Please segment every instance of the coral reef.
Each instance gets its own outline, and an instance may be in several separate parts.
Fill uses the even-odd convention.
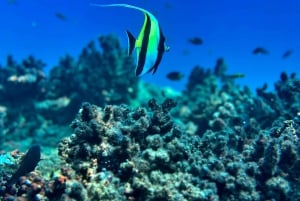
[[[56,121],[66,123],[71,121],[77,112],[82,102],[87,101],[98,105],[113,104],[128,104],[136,95],[138,80],[133,73],[134,65],[132,58],[127,56],[126,50],[122,49],[118,40],[115,36],[111,35],[106,36],[100,36],[98,39],[101,47],[101,51],[97,48],[94,41],[91,41],[82,51],[77,61],[72,57],[67,55],[61,59],[58,65],[51,69],[47,86],[47,93],[45,96],[46,99],[57,100],[64,97],[69,99],[69,103],[64,107],[58,110],[56,114],[52,115],[51,119],[60,118]],[[48,106],[48,110],[43,109],[48,114],[54,111]],[[61,112],[65,113],[62,120],[57,113],[61,113]]]
[[[42,159],[35,170],[21,177],[11,185],[8,185],[11,178],[21,165],[24,154],[18,151],[8,152],[3,151],[0,156],[0,200],[47,200],[60,201],[64,200],[139,201],[205,201],[209,200],[220,201],[242,200],[251,201],[279,200],[288,201],[300,200],[300,101],[299,80],[295,74],[282,73],[274,91],[269,91],[266,84],[256,90],[255,96],[249,88],[237,85],[234,80],[243,76],[240,74],[228,75],[224,59],[218,59],[213,69],[206,69],[198,65],[192,70],[185,90],[180,94],[144,83],[130,76],[134,76],[132,61],[120,47],[118,40],[114,36],[99,37],[101,50],[97,50],[94,43],[90,43],[82,52],[77,61],[69,56],[62,58],[59,64],[51,70],[49,77],[45,77],[42,72],[43,63],[31,57],[19,65],[8,56],[7,65],[0,69],[0,134],[1,146],[29,137],[29,143],[33,142],[56,148],[59,154],[42,154]],[[20,92],[15,93],[10,89],[20,88]],[[28,94],[24,100],[18,98]],[[69,128],[67,122],[73,120]]]
[[[172,99],[167,99],[161,104],[157,104],[153,98],[148,104],[149,109],[141,107],[133,109],[125,105],[108,105],[103,108],[87,103],[83,104],[71,126],[74,131],[72,135],[63,139],[58,148],[59,154],[66,164],[62,166],[61,170],[50,178],[42,180],[43,184],[34,196],[48,198],[52,200],[66,200],[70,199],[81,200],[159,200],[173,201],[178,200],[194,201],[203,200],[296,200],[299,196],[299,165],[300,158],[299,141],[300,125],[291,120],[275,120],[271,128],[261,129],[257,135],[247,135],[242,132],[238,136],[234,131],[226,128],[214,131],[209,128],[201,137],[195,132],[186,132],[185,125],[175,122],[170,115],[171,109],[177,105]],[[32,186],[26,191],[21,190],[23,179],[21,179],[15,190],[6,195],[14,196],[13,192],[23,192],[23,196],[29,198],[33,196]],[[280,134],[274,132],[274,128],[280,130]],[[32,181],[28,175],[26,180]]]
[[[8,56],[5,66],[0,68],[0,136],[1,140],[9,141],[7,138],[14,139],[24,138],[26,136],[32,136],[31,131],[42,123],[35,112],[34,105],[34,101],[38,100],[43,96],[44,90],[44,86],[46,77],[43,71],[45,64],[41,61],[36,59],[32,56],[30,56],[19,64],[10,56]],[[2,144],[1,142],[0,149]]]
[[[100,36],[98,40],[100,44],[101,48],[96,47],[95,43],[92,41],[83,49],[78,59],[75,59],[68,55],[62,58],[57,66],[53,67],[47,77],[43,70],[45,63],[30,56],[20,64],[13,60],[12,56],[8,56],[6,65],[0,68],[0,139],[10,143],[11,147],[15,147],[14,143],[18,140],[28,139],[28,137],[39,139],[50,139],[47,141],[38,142],[47,145],[50,141],[54,146],[61,138],[70,133],[68,126],[79,109],[82,102],[87,101],[100,105],[113,104],[129,104],[136,96],[138,85],[138,78],[135,77],[133,72],[134,66],[132,58],[127,56],[126,51],[120,47],[120,43],[116,37],[112,35]],[[1,143],[0,149],[10,148]]]
[[[247,87],[242,88],[236,85],[234,80],[224,79],[226,72],[222,66],[222,59],[218,59],[214,72],[197,66],[193,69],[187,86],[175,115],[186,124],[186,130],[200,137],[199,153],[191,157],[201,165],[190,165],[198,174],[217,184],[219,200],[265,200],[269,199],[282,200],[295,200],[299,198],[299,177],[296,170],[299,166],[299,136],[299,111],[300,95],[296,87],[299,81],[294,73],[289,76],[285,73],[281,74],[280,81],[275,82],[275,92],[267,92],[267,85],[257,89],[257,96],[253,95]],[[260,191],[266,193],[261,195]]]

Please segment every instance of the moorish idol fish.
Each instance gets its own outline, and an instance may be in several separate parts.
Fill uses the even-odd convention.
[[[133,51],[136,47],[137,59],[137,66],[135,72],[136,76],[143,75],[143,74],[152,72],[153,75],[156,72],[159,65],[163,56],[164,52],[169,51],[169,47],[165,46],[165,39],[158,21],[154,15],[148,11],[142,8],[135,6],[127,4],[107,4],[103,5],[99,4],[92,4],[93,6],[110,7],[114,6],[130,8],[138,10],[144,13],[145,19],[141,30],[137,38],[137,40],[127,29],[128,42],[129,44],[128,53],[130,56]]]

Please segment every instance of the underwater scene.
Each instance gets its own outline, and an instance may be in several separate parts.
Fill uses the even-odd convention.
[[[0,54],[0,201],[260,201],[300,201],[300,23],[300,0],[280,0],[227,0],[192,0],[186,1],[172,0],[75,0],[4,0],[0,2],[1,43]]]

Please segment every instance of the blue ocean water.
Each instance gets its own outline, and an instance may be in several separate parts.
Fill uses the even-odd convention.
[[[91,7],[90,3],[106,4],[111,3],[126,3],[142,7],[150,11],[158,18],[167,40],[167,44],[171,47],[171,51],[165,54],[157,72],[154,76],[150,75],[143,76],[144,80],[164,86],[171,86],[180,90],[184,88],[190,70],[196,65],[212,68],[215,64],[217,58],[223,57],[228,67],[229,73],[243,73],[247,76],[239,80],[240,84],[249,86],[253,89],[268,81],[271,87],[273,82],[278,79],[280,72],[285,71],[289,73],[294,72],[300,73],[300,44],[299,40],[300,30],[299,22],[300,16],[300,2],[296,0],[288,0],[284,1],[276,0],[247,0],[243,1],[237,0],[212,0],[208,1],[198,0],[181,1],[177,0],[165,0],[103,1],[67,0],[63,1],[53,0],[29,0],[25,1],[17,0],[2,0],[0,4],[1,25],[0,50],[0,64],[4,64],[7,55],[11,54],[19,61],[31,54],[45,62],[48,70],[58,63],[59,58],[67,53],[76,57],[84,46],[91,40],[95,40],[100,35],[115,33],[120,39],[123,47],[127,49],[127,38],[125,30],[129,29],[133,34],[138,35],[144,19],[140,12],[130,9],[113,7],[109,8]],[[165,75],[171,71],[179,71],[186,74],[185,79],[179,82],[169,81]],[[269,55],[253,55],[252,51],[256,46],[262,46],[269,51]],[[188,38],[199,37],[203,39],[204,43],[198,46],[189,43]],[[282,54],[289,49],[294,51],[288,59],[282,59]]]

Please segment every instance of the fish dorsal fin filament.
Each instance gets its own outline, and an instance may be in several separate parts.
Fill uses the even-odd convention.
[[[131,55],[135,47],[135,44],[136,40],[134,36],[133,37],[133,33],[132,35],[127,29],[126,31],[128,38],[128,55]]]

